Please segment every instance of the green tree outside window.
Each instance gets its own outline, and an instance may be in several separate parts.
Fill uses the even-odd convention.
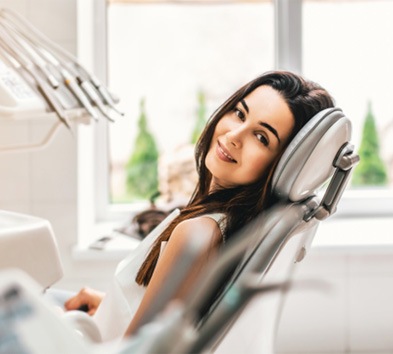
[[[196,121],[192,134],[191,139],[191,143],[195,145],[205,127],[207,119],[206,118],[206,111],[207,113],[206,104],[206,100],[204,92],[202,90],[198,92],[198,105]]]
[[[363,128],[361,144],[360,143],[359,152],[360,161],[354,172],[352,182],[352,186],[382,186],[387,184],[388,180],[385,164],[380,156],[380,149],[379,138],[375,122],[375,119],[371,107],[371,103],[368,104],[368,109]]]
[[[126,181],[127,187],[127,191],[132,199],[149,199],[158,192],[158,159],[159,155],[155,140],[153,136],[148,129],[147,119],[145,111],[145,100],[142,98],[140,102],[140,114],[138,122],[138,126],[139,130],[136,139],[133,152],[129,160],[126,165],[126,171],[127,177]]]

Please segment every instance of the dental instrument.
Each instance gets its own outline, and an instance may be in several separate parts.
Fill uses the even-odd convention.
[[[17,13],[7,9],[3,9],[0,14],[4,19],[9,21],[11,17],[14,24],[18,23],[18,30],[27,38],[38,47],[44,48],[53,54],[56,53],[58,55],[57,59],[61,64],[65,68],[72,72],[77,71],[80,76],[80,82],[89,81],[97,91],[103,104],[107,106],[120,115],[125,115],[117,109],[115,100],[104,85],[103,86],[96,77],[88,73],[86,69],[77,61],[75,57],[53,42],[32,26],[19,15]],[[100,111],[101,111],[101,107],[97,106]],[[93,95],[95,100],[98,98]]]
[[[31,72],[33,72],[33,75],[41,92],[43,92],[44,97],[48,99],[49,95],[49,91],[46,89],[46,85],[41,80],[36,68],[41,71],[47,81],[51,84],[52,88],[56,90],[59,86],[59,82],[54,77],[46,68],[45,64],[37,53],[31,48],[27,44],[22,38],[15,38],[15,32],[11,31],[7,31],[7,25],[1,22],[2,30],[1,32],[3,37],[7,42],[9,47],[14,48],[14,52],[17,57],[22,58],[23,65]],[[86,110],[93,119],[98,120],[98,117],[96,112],[86,97],[77,84],[73,76],[64,68],[60,67],[59,71],[62,77],[64,83],[69,89],[78,101]],[[50,98],[49,102],[53,102]],[[54,107],[52,103],[51,107]]]
[[[16,29],[7,22],[0,23],[7,31],[10,36],[13,37],[14,41],[19,44],[24,53],[31,61],[41,72],[51,86],[51,87],[55,89],[59,87],[59,81],[55,77],[50,71],[47,64],[40,54],[38,50],[31,45],[20,35]]]
[[[116,101],[105,87],[79,63],[73,56],[50,40],[15,12],[2,8],[0,12],[0,34],[2,39],[0,47],[0,54],[6,63],[16,70],[43,99],[47,104],[49,111],[53,111],[64,125],[71,131],[70,119],[78,119],[83,120],[77,109],[82,107],[89,117],[96,121],[103,117],[114,123],[115,117],[110,113],[114,112],[121,116],[125,115],[116,108]],[[22,151],[23,147],[2,148],[1,151]],[[57,123],[54,129],[49,129],[52,136],[57,129]],[[44,143],[50,140],[51,136],[44,138]],[[33,144],[34,149],[39,145]]]
[[[62,65],[67,67],[73,74],[77,83],[83,90],[87,96],[91,101],[98,109],[102,115],[112,122],[116,120],[106,111],[104,102],[101,99],[97,93],[91,82],[82,77],[80,73],[76,71],[74,67],[68,66],[64,63],[60,63],[58,59],[52,54],[42,47],[37,48],[41,53],[53,66],[55,68],[60,72]]]
[[[19,51],[16,43],[9,37],[7,31],[6,33],[2,27],[0,27],[0,34],[5,41],[0,41],[0,47],[4,50],[3,57],[7,58],[9,63],[11,63],[18,72],[22,71],[22,69],[28,73],[32,79],[34,83],[36,88],[42,95],[42,96],[48,104],[50,108],[54,110],[61,122],[69,129],[71,129],[68,119],[63,108],[57,98],[51,90],[49,85],[38,75],[31,62]]]

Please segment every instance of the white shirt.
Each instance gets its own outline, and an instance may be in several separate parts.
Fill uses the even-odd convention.
[[[138,285],[135,281],[136,275],[142,263],[146,257],[152,245],[175,217],[179,215],[179,210],[175,210],[166,218],[147,236],[141,241],[140,245],[118,264],[110,288],[93,317],[99,329],[103,342],[110,341],[114,341],[122,339],[129,325],[141,302],[146,290],[144,286]],[[208,214],[204,215],[213,219],[217,222],[222,232],[223,226],[224,214],[219,213],[215,214]],[[166,243],[162,243],[161,253],[165,247]]]

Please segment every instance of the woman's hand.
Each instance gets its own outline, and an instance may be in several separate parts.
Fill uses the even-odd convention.
[[[64,306],[66,311],[79,310],[83,309],[85,311],[91,316],[95,313],[102,300],[105,295],[105,293],[93,289],[87,288],[82,288],[79,293],[65,302]]]

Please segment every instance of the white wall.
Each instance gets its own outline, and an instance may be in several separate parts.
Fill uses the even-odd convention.
[[[77,134],[75,126],[73,135],[65,127],[60,127],[53,141],[43,149],[34,152],[0,153],[0,209],[26,213],[41,217],[50,220],[58,241],[65,270],[65,276],[58,286],[77,289],[83,285],[102,287],[106,284],[106,280],[112,273],[115,262],[111,261],[76,261],[71,254],[72,249],[76,242],[78,225],[77,210]],[[76,54],[77,46],[77,18],[76,14],[77,6],[76,0],[0,0],[0,7],[16,11],[52,40],[70,52]],[[0,146],[32,144],[41,141],[57,118],[52,117],[51,119],[37,120],[30,124],[26,121],[10,121],[0,120]]]
[[[293,291],[289,296],[284,311],[278,338],[278,350],[283,353],[294,353],[393,352],[393,337],[390,333],[393,327],[393,262],[391,247],[383,248],[338,248],[315,247],[301,265],[295,279],[323,279],[331,283],[331,292],[323,293],[316,291]],[[84,284],[103,289],[116,264],[116,260],[76,259],[71,253],[77,239],[78,222],[77,139],[62,127],[52,143],[44,150],[27,153],[0,154],[0,208],[39,216],[50,220],[58,241],[65,270],[65,276],[56,286],[75,290]],[[71,52],[76,54],[77,42],[76,0],[0,0],[0,6],[16,10],[52,39]],[[31,142],[41,137],[53,122],[49,120],[31,126],[25,122],[0,122],[0,144]],[[391,226],[378,230],[379,234],[391,235]],[[359,221],[355,220],[344,233],[352,232]]]
[[[315,247],[300,265],[295,277],[295,282],[301,280],[322,280],[326,282],[328,289],[308,288],[303,291],[295,288],[289,295],[285,304],[277,340],[277,350],[281,353],[393,353],[393,338],[391,334],[393,324],[393,260],[391,247],[365,249],[353,247],[348,247],[340,249]]]

